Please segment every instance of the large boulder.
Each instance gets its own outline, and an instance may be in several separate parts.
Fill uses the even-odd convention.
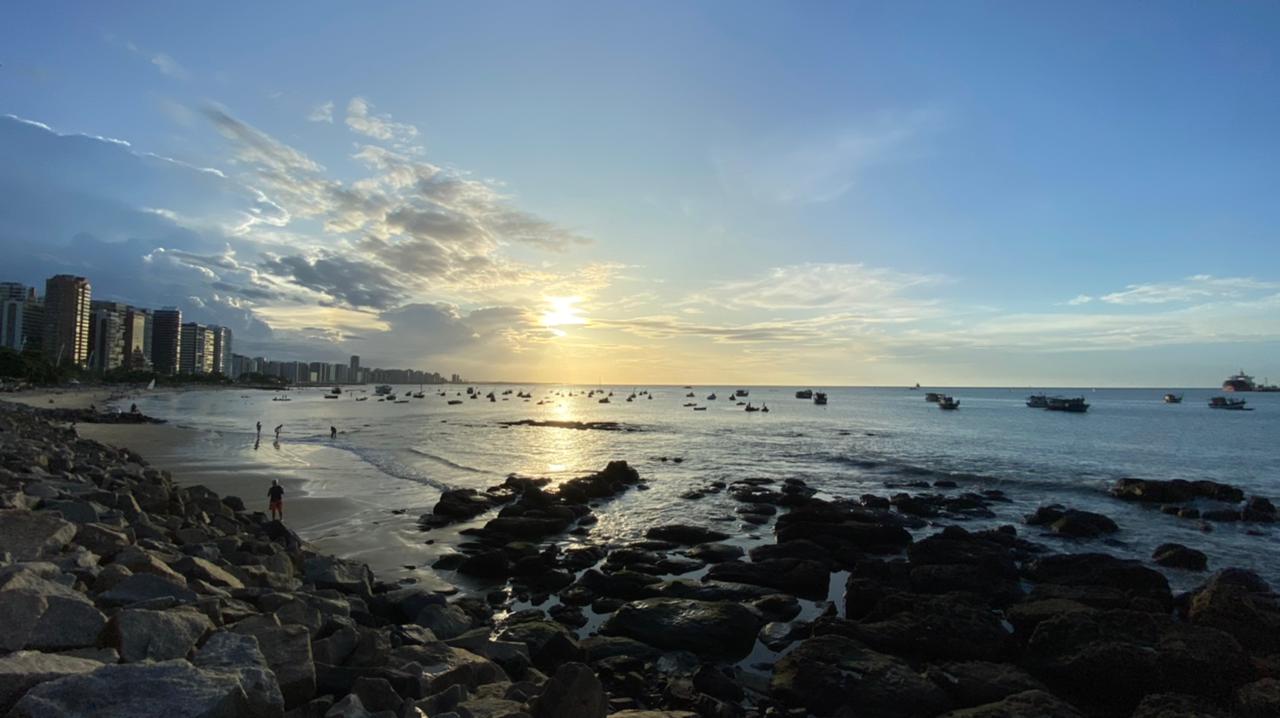
[[[1242,686],[1238,689],[1233,703],[1236,715],[1240,718],[1266,718],[1280,715],[1280,679],[1272,678],[1265,678]]]
[[[773,696],[788,705],[802,707],[816,716],[831,716],[845,706],[857,706],[857,716],[868,718],[921,718],[934,716],[950,707],[946,693],[901,660],[872,650],[855,640],[835,634],[807,639],[776,663],[770,686]]]
[[[1239,502],[1244,500],[1244,494],[1242,490],[1234,486],[1206,480],[1192,481],[1177,479],[1168,481],[1148,479],[1125,478],[1118,481],[1111,489],[1111,495],[1124,500],[1164,504],[1181,503],[1201,498],[1229,502]]]
[[[428,629],[439,639],[446,640],[459,636],[471,628],[471,621],[468,615],[456,605],[442,605],[433,604],[424,606],[415,619],[415,623]]]
[[[23,648],[53,651],[95,646],[107,619],[85,595],[54,581],[48,580],[29,568],[23,567],[9,574],[0,590],[0,650],[15,650]]]
[[[259,648],[255,636],[222,631],[212,635],[197,652],[192,660],[193,664],[205,670],[229,674],[237,678],[246,694],[250,718],[281,718],[284,713],[284,699],[277,679]]]
[[[237,589],[244,588],[244,584],[228,571],[206,559],[194,556],[185,556],[174,564],[173,568],[188,579],[197,579],[212,585],[227,589]]]
[[[19,561],[32,561],[57,556],[75,536],[77,529],[76,524],[49,513],[18,510],[1,510],[0,515],[0,537],[3,537],[3,549]]]
[[[187,604],[196,602],[199,596],[193,591],[168,579],[149,573],[138,573],[126,577],[116,583],[108,590],[98,595],[98,601],[103,605],[111,607],[127,606],[133,604],[160,599],[169,598],[180,604]]]
[[[213,624],[207,616],[197,611],[180,609],[167,611],[132,609],[125,609],[116,613],[108,623],[104,636],[105,645],[117,649],[122,662],[134,662],[146,660],[157,661],[186,658],[197,642],[207,633],[213,630]]]
[[[583,664],[570,662],[562,665],[545,685],[532,710],[533,718],[605,718],[608,712],[609,701],[600,681],[589,667]]]
[[[1036,690],[1045,690],[1045,686],[1024,670],[1012,664],[981,661],[965,661],[937,664],[929,667],[926,676],[949,693],[955,705],[962,707],[980,706],[1001,701],[1015,694]]]
[[[1010,696],[999,701],[978,706],[949,712],[938,718],[1083,718],[1083,714],[1064,701],[1042,690],[1027,690]]]
[[[90,672],[102,666],[99,662],[83,658],[30,651],[20,651],[0,657],[0,714],[4,714],[32,687],[44,682],[68,676]]]
[[[852,637],[879,651],[928,660],[1000,660],[1008,657],[1013,647],[1012,635],[997,615],[985,606],[959,594],[940,596],[897,593],[889,593],[877,602],[872,610],[856,621],[821,619],[814,626],[815,634],[836,633]]]
[[[976,594],[997,605],[1006,605],[1019,599],[1023,595],[1014,552],[1010,546],[999,542],[991,535],[971,533],[953,525],[938,533],[909,545],[907,553],[910,564],[910,581],[912,590],[921,593],[944,593],[960,591]]]
[[[1172,609],[1172,595],[1167,580],[1163,574],[1135,560],[1120,559],[1106,554],[1085,553],[1050,555],[1030,563],[1026,568],[1027,576],[1034,581],[1077,589],[1102,589],[1101,594],[1118,596],[1131,608],[1165,613]],[[1087,597],[1088,590],[1079,594]]]
[[[1214,575],[1208,582],[1193,593],[1188,611],[1188,620],[1197,625],[1211,627],[1228,633],[1251,651],[1270,654],[1280,653],[1280,597],[1268,590],[1266,585],[1254,573],[1237,570],[1227,570]]]
[[[707,573],[708,578],[716,580],[741,583],[772,588],[799,596],[816,600],[826,598],[829,590],[830,574],[827,564],[811,560],[791,558],[778,558],[752,562],[728,561],[713,565]]]
[[[811,541],[830,551],[836,560],[848,564],[856,562],[864,553],[891,554],[899,552],[912,543],[912,536],[904,527],[901,519],[885,511],[860,509],[809,499],[803,504],[780,516],[774,526],[778,543],[800,540]]]
[[[373,575],[367,565],[328,556],[315,556],[304,561],[304,580],[322,589],[334,589],[344,593],[357,595],[368,600],[372,598]]]
[[[1175,543],[1166,543],[1157,547],[1153,553],[1152,558],[1156,564],[1169,568],[1174,568],[1192,571],[1204,571],[1207,567],[1207,556],[1204,552]]]
[[[310,633],[306,627],[294,625],[282,626],[274,616],[258,616],[241,621],[231,627],[234,632],[255,637],[270,669],[275,673],[288,709],[309,701],[316,693],[316,670],[311,649]]]
[[[713,602],[673,598],[650,598],[625,604],[606,621],[601,630],[603,634],[626,636],[667,650],[687,650],[704,657],[714,658],[739,659],[749,654],[755,642],[756,635],[764,622],[761,616],[740,604],[727,602]]]
[[[682,545],[693,545],[723,541],[729,537],[727,533],[704,527],[681,524],[673,524],[653,527],[647,531],[646,535],[650,540],[665,541]]]
[[[182,659],[165,662],[101,666],[95,671],[41,683],[28,691],[9,713],[9,718],[138,718],[239,718],[247,713],[246,695],[237,679],[226,674],[200,670]]]

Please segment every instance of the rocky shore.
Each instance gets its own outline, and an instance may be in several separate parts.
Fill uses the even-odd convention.
[[[199,486],[182,486],[135,454],[79,438],[68,422],[95,420],[0,403],[0,716],[336,718],[695,718],[1122,716],[1280,716],[1280,598],[1253,572],[1213,566],[1192,546],[1162,545],[1149,562],[1115,558],[1093,544],[1121,530],[1108,516],[1046,505],[1020,525],[968,531],[959,524],[993,515],[989,507],[1008,499],[998,491],[968,492],[949,482],[897,487],[891,495],[825,500],[801,480],[713,482],[685,493],[688,502],[721,492],[734,498],[741,525],[770,537],[745,544],[728,529],[690,525],[653,526],[644,541],[608,546],[590,543],[596,508],[647,483],[626,461],[554,486],[545,479],[514,477],[487,491],[449,491],[421,521],[425,538],[451,524],[484,520],[435,570],[484,588],[451,597],[409,583],[383,584],[365,566],[317,553],[285,526]],[[1272,502],[1221,484],[1125,480],[1113,495],[1193,520],[1274,523]],[[1175,595],[1163,571],[1207,572],[1198,589]]]

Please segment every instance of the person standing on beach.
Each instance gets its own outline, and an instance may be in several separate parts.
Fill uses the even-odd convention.
[[[269,503],[269,510],[273,520],[283,521],[283,489],[279,484],[278,480],[272,479],[272,485],[268,491]]]
[[[274,430],[275,436],[275,440],[278,444],[280,438],[280,434],[283,428],[283,424],[279,424]]]
[[[330,434],[331,440],[336,439],[337,434],[337,430],[335,426],[331,426],[331,429]]]
[[[262,426],[261,421],[257,421],[256,426],[257,437],[260,438]]]

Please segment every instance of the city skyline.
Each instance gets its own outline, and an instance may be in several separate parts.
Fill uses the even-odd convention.
[[[1241,367],[1258,376],[1280,376],[1280,215],[1272,195],[1280,156],[1280,61],[1270,40],[1280,23],[1280,9],[1271,6],[1005,5],[999,13],[836,4],[793,7],[666,3],[599,14],[568,3],[487,11],[469,7],[331,8],[322,22],[276,7],[181,8],[142,3],[123,8],[22,6],[0,34],[0,193],[0,278],[34,286],[55,273],[91,277],[94,297],[142,307],[183,306],[183,320],[230,328],[240,354],[316,358],[335,364],[356,353],[375,366],[425,366],[487,380],[636,384],[1211,386]],[[284,39],[271,29],[297,24]]]

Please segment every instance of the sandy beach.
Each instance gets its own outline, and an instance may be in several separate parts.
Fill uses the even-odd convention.
[[[221,495],[240,497],[249,510],[268,511],[267,490],[274,478],[285,488],[285,524],[323,552],[364,562],[389,579],[411,577],[438,590],[449,591],[451,586],[426,567],[458,541],[456,532],[432,534],[430,544],[417,528],[416,516],[430,510],[430,506],[405,506],[393,476],[373,490],[353,487],[349,477],[369,471],[346,451],[309,444],[274,443],[267,427],[258,446],[218,434],[169,424],[77,424],[80,436],[137,452],[152,465],[170,472],[179,486],[204,486]],[[87,387],[79,389],[36,390],[5,395],[4,400],[40,408],[105,409],[118,390],[104,387]],[[422,488],[414,486],[415,501]]]

